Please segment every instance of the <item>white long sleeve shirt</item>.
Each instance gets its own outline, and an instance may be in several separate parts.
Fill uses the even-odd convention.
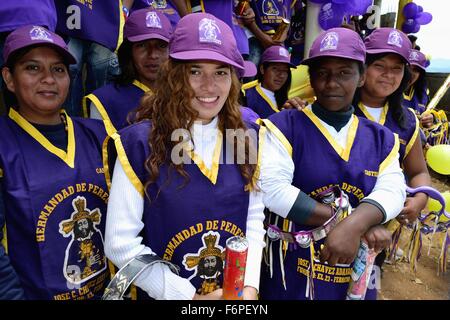
[[[260,187],[263,192],[263,201],[266,207],[280,216],[285,218],[288,214],[297,198],[300,189],[292,185],[295,167],[293,160],[284,146],[271,130],[267,130],[264,145],[262,152],[260,178]],[[395,218],[403,208],[404,203],[406,196],[406,186],[403,174],[398,161],[399,155],[397,155],[397,160],[393,160],[378,176],[377,181],[373,190],[365,199],[370,199],[377,202],[385,211],[386,215],[385,222]],[[345,147],[349,130],[354,118],[352,117],[349,121],[339,132],[333,127],[319,119],[322,124],[339,145]],[[311,106],[306,107],[311,110]]]
[[[143,221],[144,199],[131,183],[124,171],[122,164],[117,160],[115,165],[108,205],[108,214],[106,223],[105,246],[106,255],[119,269],[136,256],[143,254],[153,254],[152,249],[142,243],[142,239],[139,235],[144,226]],[[133,282],[155,299],[176,300],[192,299],[196,290],[189,280],[181,277],[171,272],[166,264],[155,264],[147,269]],[[264,239],[265,231],[263,225],[264,218],[262,198],[261,192],[250,192],[246,231],[246,237],[249,243],[246,272],[244,281],[244,285],[259,289],[260,271],[260,266],[262,255],[262,250],[265,246]],[[218,133],[217,126],[218,121],[216,117],[212,122],[206,125],[195,124],[191,131],[194,142],[194,152],[201,156],[206,166],[211,169],[216,138]]]

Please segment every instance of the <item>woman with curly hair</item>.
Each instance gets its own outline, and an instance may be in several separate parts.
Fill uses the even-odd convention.
[[[115,164],[108,207],[109,216],[105,243],[107,255],[116,266],[122,268],[145,255],[151,255],[157,262],[141,273],[134,283],[148,295],[156,299],[218,299],[222,297],[222,269],[214,265],[202,271],[200,263],[207,260],[223,263],[226,239],[236,235],[246,236],[249,243],[247,266],[242,294],[244,299],[256,299],[259,282],[260,261],[264,245],[263,206],[260,193],[253,191],[256,167],[256,141],[252,140],[252,132],[256,136],[256,125],[242,121],[238,100],[240,88],[238,77],[244,72],[244,62],[237,48],[232,31],[224,22],[209,14],[197,13],[185,16],[180,21],[169,44],[169,59],[161,68],[161,77],[153,95],[145,95],[137,114],[137,122],[113,135],[115,150],[118,156]],[[168,266],[168,262],[178,266],[180,274],[172,273],[173,265]]]

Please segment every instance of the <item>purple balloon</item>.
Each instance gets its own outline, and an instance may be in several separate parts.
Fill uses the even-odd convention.
[[[346,0],[331,0],[332,3],[339,4],[346,4],[346,3],[351,1]]]
[[[311,2],[319,4],[323,4],[331,1],[329,0],[310,0]]]
[[[415,18],[418,12],[418,7],[415,3],[411,2],[407,4],[406,4],[403,9],[403,14],[406,20],[407,19],[411,19]]]
[[[366,12],[368,7],[372,4],[372,0],[350,0],[345,2],[347,8],[345,10],[348,14],[356,16],[357,15],[364,15]]]
[[[431,22],[432,20],[432,15],[430,13],[426,12],[421,12],[416,18],[415,20],[418,24],[423,25],[425,25]]]
[[[414,19],[407,19],[402,25],[402,31],[407,34],[414,33],[418,32],[417,26],[420,30],[420,25],[417,23],[416,23]]]
[[[418,13],[423,12],[423,7],[419,5],[418,8]]]

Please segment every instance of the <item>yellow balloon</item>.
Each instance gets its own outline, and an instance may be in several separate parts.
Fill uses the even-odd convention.
[[[450,212],[450,191],[446,191],[442,193],[442,195],[445,200],[445,210],[447,213],[448,215]],[[450,219],[448,218],[443,214],[440,217],[439,221],[445,223],[449,221]],[[440,204],[439,207],[441,207]]]
[[[288,93],[288,98],[296,97],[300,97],[301,99],[305,100],[309,103],[313,102],[315,98],[314,92],[310,84],[309,74],[308,71],[308,67],[304,65],[300,65],[295,69],[291,69],[291,74],[292,76],[290,89]]]
[[[428,210],[431,212],[439,212],[442,206],[438,201],[431,198],[429,198],[428,203]]]
[[[431,169],[440,174],[446,175],[450,175],[450,145],[436,145],[428,149],[426,153],[426,158],[427,162]]]

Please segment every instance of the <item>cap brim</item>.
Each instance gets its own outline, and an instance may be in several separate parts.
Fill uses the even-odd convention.
[[[210,60],[220,62],[231,65],[240,70],[245,72],[244,66],[237,63],[233,61],[221,54],[217,52],[208,50],[195,50],[191,51],[185,51],[173,53],[170,53],[169,56],[174,59],[183,60]]]
[[[298,67],[290,62],[286,62],[285,60],[269,60],[267,61],[263,61],[263,63],[282,63],[287,64],[292,68],[296,68]]]
[[[333,58],[339,58],[348,59],[360,62],[365,63],[365,60],[357,59],[355,57],[339,54],[334,54],[328,53],[326,54],[320,55],[310,58],[305,59],[300,63],[303,65],[305,65],[309,66],[311,62],[312,62],[320,58],[324,58],[328,57]]]
[[[34,41],[28,45],[16,48],[9,53],[7,59],[4,60],[6,64],[6,60],[16,51],[27,47],[44,46],[48,46],[53,48],[61,55],[68,64],[76,64],[77,62],[76,58],[72,55],[68,49],[63,48],[60,46],[52,42],[46,41]]]
[[[403,58],[406,63],[409,64],[409,59],[398,52],[392,49],[366,49],[366,53],[369,54],[389,53],[397,54],[398,55],[402,58]]]
[[[414,63],[410,63],[410,65],[416,66],[421,69],[425,71],[426,71],[426,68],[421,65],[418,63],[412,62]]]
[[[162,40],[166,42],[169,42],[170,39],[162,35],[155,33],[147,33],[149,34],[137,35],[138,36],[125,37],[131,42],[137,42],[152,39],[158,39]]]

